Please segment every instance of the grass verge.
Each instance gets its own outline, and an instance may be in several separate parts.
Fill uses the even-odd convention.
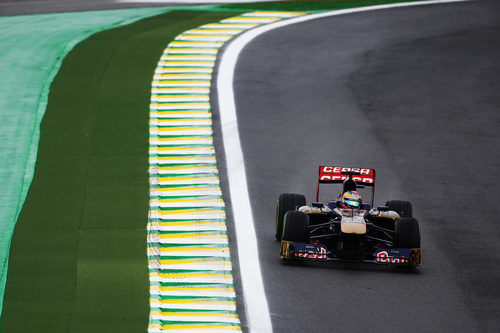
[[[344,9],[349,8],[369,6],[395,3],[414,2],[418,0],[346,0],[314,1],[301,0],[297,1],[282,1],[247,3],[240,3],[220,5],[217,7],[221,9],[252,11],[262,10],[297,11],[309,12],[320,11]],[[425,0],[420,0],[421,1],[427,1]]]

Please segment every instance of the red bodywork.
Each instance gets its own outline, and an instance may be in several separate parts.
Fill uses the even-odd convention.
[[[376,174],[375,169],[357,168],[352,168],[336,166],[320,166],[319,170],[317,187],[316,196],[316,201],[320,200],[319,199],[319,187],[321,183],[330,184],[341,184],[351,176],[352,178],[357,184],[372,187],[372,207],[373,205],[375,189],[375,176]]]

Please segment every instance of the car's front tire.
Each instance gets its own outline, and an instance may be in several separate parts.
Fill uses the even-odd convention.
[[[420,230],[418,221],[414,218],[401,218],[396,224],[396,238],[395,247],[400,248],[420,248],[421,245]]]
[[[295,211],[288,211],[284,217],[284,222],[282,238],[283,240],[297,242],[307,243],[309,240],[309,234],[308,230],[309,222],[309,216],[303,212]]]
[[[289,211],[294,211],[298,207],[304,206],[306,204],[306,200],[304,195],[292,193],[284,193],[279,196],[277,204],[276,212],[275,233],[276,240],[280,241],[282,236],[283,230],[283,222],[285,214]]]

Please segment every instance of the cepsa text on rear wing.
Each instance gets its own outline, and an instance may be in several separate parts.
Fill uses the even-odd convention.
[[[375,176],[376,174],[375,169],[334,166],[319,166],[318,181],[317,185],[316,202],[319,198],[319,184],[341,184],[346,180],[350,178],[360,185],[372,187],[372,201],[374,200],[375,184]]]

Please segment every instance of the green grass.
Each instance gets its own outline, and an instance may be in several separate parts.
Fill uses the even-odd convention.
[[[149,311],[148,276],[146,250],[146,228],[148,209],[148,131],[150,86],[154,69],[164,47],[179,33],[207,22],[213,22],[238,13],[222,12],[178,11],[143,20],[127,26],[99,33],[81,43],[67,56],[51,87],[48,106],[41,127],[41,136],[34,179],[17,223],[12,243],[2,321],[2,332],[141,332],[147,329]]]
[[[233,4],[219,5],[218,7],[222,9],[251,11],[262,10],[298,11],[303,11],[307,12],[318,11],[333,10],[367,6],[395,3],[408,2],[412,2],[416,0],[336,0],[331,1],[291,1],[263,2],[251,3]]]

